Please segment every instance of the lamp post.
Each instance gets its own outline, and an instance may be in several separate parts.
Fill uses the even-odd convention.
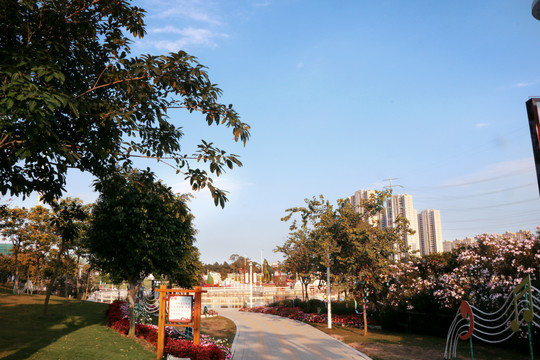
[[[327,254],[328,259],[327,276],[327,291],[328,311],[328,329],[331,329],[332,327],[331,305],[331,298],[330,293],[331,295],[330,272],[330,255],[328,251]]]
[[[249,262],[250,270],[250,308],[254,307],[253,306],[253,280],[252,261]]]

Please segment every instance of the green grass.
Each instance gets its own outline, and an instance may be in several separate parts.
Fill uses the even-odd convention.
[[[0,359],[103,359],[155,359],[155,352],[143,341],[131,339],[119,334],[105,326],[105,311],[109,305],[67,299],[56,297],[51,297],[47,316],[42,316],[44,295],[23,295],[15,296],[4,290],[0,294]]]
[[[45,295],[13,295],[10,288],[2,287],[0,291],[0,359],[46,359],[149,359],[155,359],[156,354],[152,346],[143,340],[128,338],[106,327],[105,322],[105,312],[109,305],[62,298],[51,296],[47,316],[41,316]],[[201,332],[215,338],[226,339],[231,344],[236,331],[234,323],[225,317],[203,318],[201,322]]]
[[[443,359],[446,339],[438,337],[410,334],[388,332],[379,330],[370,330],[367,336],[363,336],[363,330],[354,328],[342,327],[335,327],[329,330],[326,324],[310,324],[318,329],[353,347],[376,360],[424,360]],[[531,360],[526,348],[516,349],[504,344],[497,346],[473,343],[474,360]],[[470,352],[470,345],[468,341],[459,341],[457,354],[459,359],[471,359]]]

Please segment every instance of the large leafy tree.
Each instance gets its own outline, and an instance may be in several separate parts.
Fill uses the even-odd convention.
[[[221,124],[232,129],[234,140],[245,143],[249,138],[249,126],[241,121],[232,106],[219,103],[221,90],[211,82],[203,66],[193,57],[182,51],[160,56],[143,55],[138,57],[130,56],[130,36],[142,38],[145,32],[144,11],[124,0],[2,0],[0,4],[0,193],[26,196],[37,190],[49,204],[63,193],[68,168],[75,168],[89,172],[98,178],[104,178],[119,166],[129,166],[133,157],[152,158],[173,166],[189,180],[194,190],[208,187],[216,204],[223,206],[226,200],[225,192],[212,186],[212,176],[218,176],[226,169],[241,165],[237,155],[230,154],[205,141],[189,152],[181,148],[182,128],[168,119],[168,109],[173,107],[201,113],[208,124]]]
[[[130,334],[134,334],[135,319],[134,312],[134,300],[139,287],[139,281],[151,273],[168,275],[173,278],[186,273],[191,275],[192,280],[195,275],[189,270],[198,271],[196,258],[198,253],[194,245],[195,230],[192,223],[193,217],[185,203],[185,198],[175,195],[167,186],[156,180],[153,173],[148,171],[132,171],[127,174],[116,174],[96,183],[96,189],[101,193],[93,209],[93,217],[87,236],[92,261],[97,267],[110,274],[113,281],[127,280],[129,284],[128,299],[130,314]]]
[[[295,269],[306,277],[315,272],[323,275],[329,266],[332,271],[332,278],[344,290],[363,308],[365,329],[367,334],[366,307],[369,298],[373,299],[382,289],[386,281],[385,276],[388,272],[388,267],[391,261],[407,251],[404,247],[403,235],[411,231],[404,219],[400,219],[393,228],[381,228],[371,219],[383,209],[384,200],[391,195],[389,191],[382,191],[375,194],[368,200],[361,204],[362,208],[356,211],[347,200],[338,200],[335,206],[321,196],[305,200],[306,206],[287,209],[288,214],[281,220],[288,221],[296,214],[300,218],[293,220],[289,237],[283,246],[275,248],[285,255],[285,264],[290,270]]]

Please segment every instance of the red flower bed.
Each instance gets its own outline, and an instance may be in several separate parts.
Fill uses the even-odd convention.
[[[328,320],[327,314],[304,313],[300,308],[295,308],[279,306],[272,307],[266,306],[257,306],[259,307],[247,308],[241,308],[240,311],[256,312],[281,316],[284,317],[305,322],[320,323],[326,323]],[[363,327],[363,316],[354,314],[352,315],[332,315],[332,323],[340,326]],[[373,321],[369,320],[367,324],[374,325]]]
[[[192,341],[184,340],[177,340],[169,338],[165,332],[165,343],[164,352],[180,358],[189,358],[192,360],[225,360],[225,353],[217,346],[211,343],[194,345]],[[129,331],[129,320],[124,318],[121,308],[123,302],[119,301],[114,301],[106,312],[108,326],[117,331],[126,335]],[[145,339],[157,348],[158,331],[156,326],[150,325],[136,324],[135,329],[135,336]]]
[[[165,346],[164,352],[174,356],[179,357],[189,358],[192,360],[222,360],[225,358],[224,354],[217,346],[213,344],[204,345],[199,345],[195,346],[191,341],[185,340],[176,340],[170,339]]]

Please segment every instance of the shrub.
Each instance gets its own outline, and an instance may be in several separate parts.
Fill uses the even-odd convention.
[[[230,359],[230,353],[228,349],[222,346],[219,346],[213,343],[210,337],[201,335],[201,344],[195,346],[192,341],[180,339],[174,339],[169,335],[169,331],[165,331],[165,337],[164,352],[180,358],[189,358],[192,360],[219,360]],[[129,320],[126,318],[124,302],[120,301],[116,301],[111,304],[106,312],[107,322],[108,326],[117,331],[123,334],[127,334],[129,330]],[[150,343],[157,347],[158,329],[156,325],[135,324],[135,335],[144,338]]]

